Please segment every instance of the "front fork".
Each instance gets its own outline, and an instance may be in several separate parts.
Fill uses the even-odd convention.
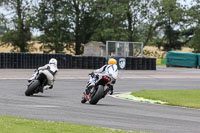
[[[89,78],[88,85],[87,83],[85,91],[88,96],[89,93],[91,89],[92,91],[95,86],[96,82],[96,78],[93,76],[94,77],[90,76]],[[91,86],[92,85],[94,86]]]

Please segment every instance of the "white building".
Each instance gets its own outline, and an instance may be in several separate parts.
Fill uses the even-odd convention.
[[[101,43],[103,42],[92,41],[84,45],[84,56],[106,56],[106,48],[105,44]]]

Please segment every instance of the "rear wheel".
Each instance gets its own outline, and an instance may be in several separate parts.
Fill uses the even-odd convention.
[[[39,80],[33,80],[31,84],[30,84],[25,92],[25,95],[28,96],[33,95],[35,91],[40,84]]]
[[[97,103],[102,97],[104,93],[104,88],[101,84],[100,86],[99,84],[98,89],[95,94],[95,95],[90,98],[89,103],[92,104],[97,104]]]

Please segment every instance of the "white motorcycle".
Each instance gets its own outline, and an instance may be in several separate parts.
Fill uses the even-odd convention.
[[[114,83],[115,84],[118,73],[118,71],[117,69],[115,70],[111,68],[110,70],[108,69],[106,73],[90,73],[89,75],[91,76],[89,81],[86,87],[86,89],[84,93],[82,98],[81,103],[85,103],[85,102],[89,101],[90,104],[97,104],[97,103],[100,99],[104,98],[109,91],[112,91],[113,87]],[[91,82],[91,78],[96,81],[94,86],[90,86]]]
[[[29,84],[27,86],[27,90],[25,91],[25,95],[28,96],[30,96],[34,94],[35,93],[39,93],[39,92],[43,93],[43,89],[45,85],[47,85],[48,80],[47,79],[46,75],[42,73],[38,73],[40,72],[38,70],[34,71],[37,73],[35,73],[36,77],[34,79],[30,80],[28,80]]]

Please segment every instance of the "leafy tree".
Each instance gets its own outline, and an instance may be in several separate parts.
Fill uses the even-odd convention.
[[[200,52],[200,0],[193,0],[197,3],[191,7],[187,12],[188,16],[189,16],[188,19],[189,22],[188,23],[189,26],[187,27],[189,27],[188,32],[189,35],[188,36],[189,40],[188,38],[188,46],[192,48],[194,48],[194,52]]]
[[[83,51],[82,45],[80,44],[86,43],[88,42],[94,33],[96,28],[100,23],[99,17],[99,13],[98,9],[103,5],[98,5],[99,1],[100,0],[95,1],[91,0],[72,0],[66,2],[66,7],[64,8],[68,9],[68,10],[70,14],[68,14],[70,17],[70,24],[74,26],[71,27],[71,32],[73,32],[73,38],[76,45],[75,44],[75,49],[76,55],[80,55]]]
[[[90,40],[91,37],[94,32],[95,26],[97,26],[99,22],[98,23],[97,16],[98,16],[96,12],[97,8],[93,7],[97,6],[93,0],[74,0],[68,1],[62,0],[58,1],[54,0],[55,1],[47,0],[42,0],[40,3],[38,8],[36,8],[35,25],[34,27],[38,29],[43,33],[40,37],[40,41],[44,43],[43,48],[47,48],[49,49],[45,52],[50,52],[55,50],[56,53],[62,52],[64,48],[72,49],[74,47],[71,44],[75,43],[75,53],[76,55],[80,55],[82,53],[83,49],[81,44],[86,43]]]
[[[39,41],[43,43],[41,50],[43,50],[45,52],[50,53],[48,52],[62,53],[65,47],[66,47],[69,49],[70,49],[70,45],[71,35],[69,30],[71,25],[69,23],[70,18],[69,17],[68,12],[65,8],[65,1],[61,0],[58,1],[54,0],[43,0],[39,3],[39,7],[36,7],[36,13],[34,25],[35,28],[39,29],[39,31],[43,33],[39,38]]]
[[[7,30],[8,32],[7,22],[8,24],[7,18],[6,20],[5,15],[1,14],[0,15],[0,34],[2,34],[6,32]]]
[[[14,11],[14,16],[12,17],[12,21],[14,25],[12,30],[10,30],[3,34],[1,41],[3,42],[2,45],[7,46],[11,45],[12,46],[14,47],[13,51],[28,52],[30,47],[31,47],[31,44],[27,44],[29,43],[27,42],[31,40],[30,23],[31,25],[31,9],[30,5],[29,0],[6,0],[8,1],[3,1],[3,5],[5,4],[9,10]]]
[[[149,0],[134,0],[136,1],[128,0],[122,0],[114,1],[104,0],[101,5],[105,5],[106,8],[101,11],[102,20],[101,24],[97,28],[96,32],[92,39],[98,40],[104,42],[106,42],[106,40],[125,41],[144,41],[139,39],[145,36],[148,29],[144,29],[142,26],[144,25],[144,20],[148,20],[147,19],[148,8],[147,8]]]
[[[131,41],[138,41],[139,39],[140,34],[141,36],[141,31],[145,30],[143,29],[141,30],[138,28],[143,28],[139,26],[143,25],[145,20],[147,20],[147,14],[149,10],[148,8],[148,4],[151,2],[148,0],[136,0],[134,1],[130,0],[126,0],[125,4],[126,3],[127,3],[125,11],[126,15],[127,27],[128,35],[128,39],[126,40]],[[138,31],[140,30],[140,32]]]
[[[194,52],[199,53],[200,53],[200,29],[198,28],[197,28],[194,33],[194,35],[190,41],[188,42],[190,43],[188,43],[191,48],[194,48]]]
[[[99,20],[100,24],[97,26],[96,27],[95,32],[92,37],[91,39],[104,42],[105,44],[106,40],[123,41],[127,40],[127,36],[125,28],[125,13],[126,3],[121,0],[116,1],[104,0],[100,0],[98,1],[99,9],[98,8],[99,16]]]
[[[156,17],[153,17],[151,18],[153,31],[157,34],[153,36],[155,43],[157,43],[159,47],[162,46],[164,47],[164,50],[168,51],[172,49],[180,49],[181,47],[185,42],[184,43],[181,39],[181,33],[182,23],[184,23],[184,11],[181,7],[180,3],[177,3],[177,0],[168,0],[170,1],[161,0],[160,2],[156,1],[153,4],[155,10],[156,8]]]
[[[0,2],[0,6],[2,6],[4,4],[8,4],[9,0],[1,0]]]

